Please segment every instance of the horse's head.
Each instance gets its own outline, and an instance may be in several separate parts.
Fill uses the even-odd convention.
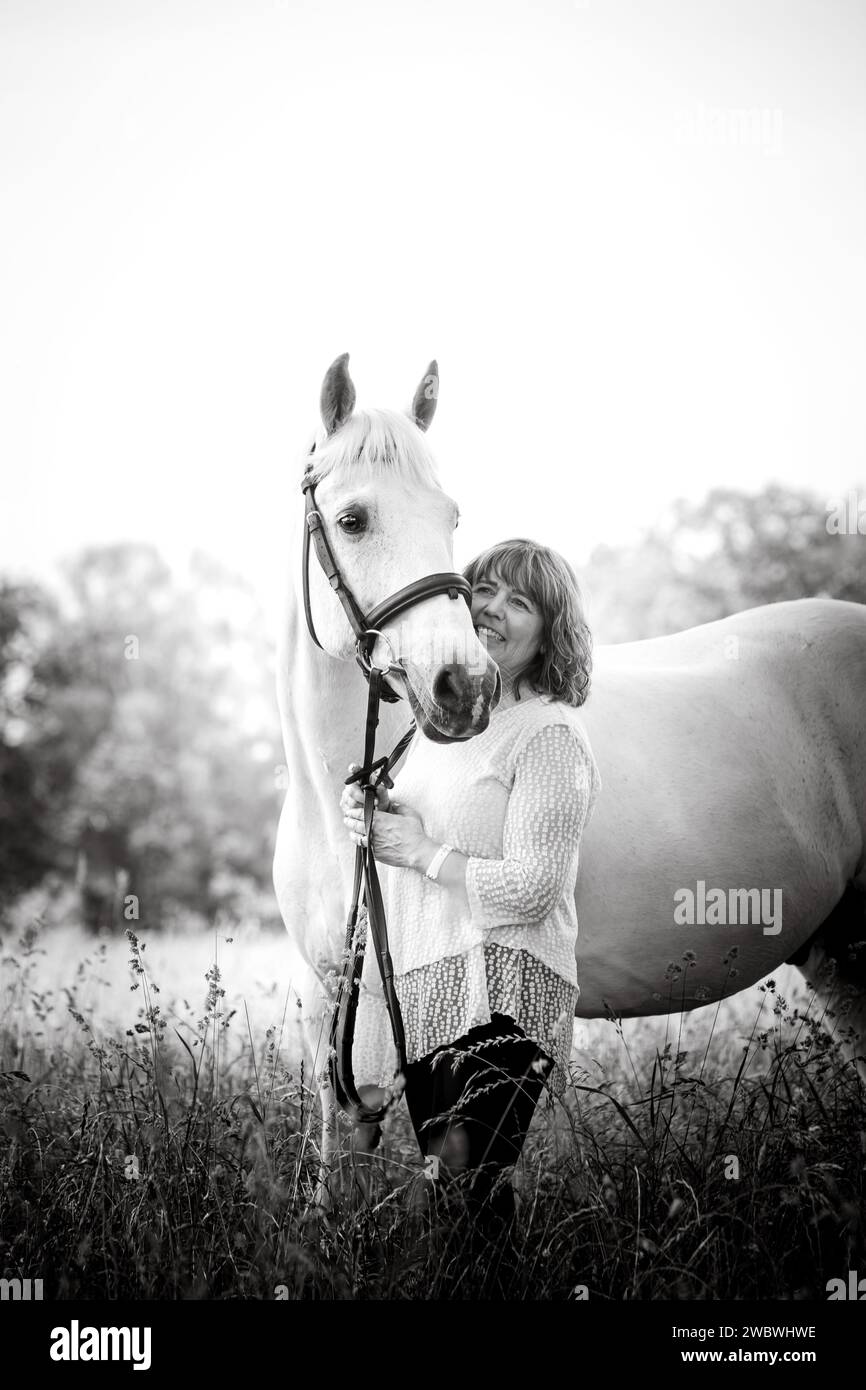
[[[453,570],[452,539],[458,516],[457,504],[439,487],[434,462],[424,436],[436,408],[438,385],[436,363],[431,363],[406,414],[384,410],[356,411],[347,354],[337,359],[326,374],[321,395],[322,423],[306,459],[305,481],[313,484],[314,509],[322,521],[326,543],[343,582],[364,616],[416,579]],[[483,732],[499,697],[499,672],[474,632],[470,610],[464,599],[444,592],[415,601],[394,616],[377,622],[378,638],[370,645],[369,656],[378,667],[391,667],[387,680],[394,692],[407,695],[420,729],[434,741],[460,740]],[[310,615],[318,643],[333,657],[354,659],[357,636],[314,547],[308,557]]]

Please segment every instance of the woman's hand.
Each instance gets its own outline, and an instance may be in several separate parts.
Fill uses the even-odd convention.
[[[438,846],[425,835],[420,817],[416,813],[392,800],[384,787],[377,787],[377,804],[372,827],[372,849],[377,860],[392,867],[412,868],[424,872]],[[365,844],[363,812],[364,794],[356,782],[347,786],[341,796],[344,823],[354,844]],[[352,764],[349,771],[357,771],[357,765]]]
[[[363,808],[364,802],[364,793],[357,781],[344,786],[340,799],[340,804],[345,816],[358,807]],[[390,798],[388,790],[384,785],[376,784],[376,802],[377,808],[385,811],[389,810]],[[350,775],[360,770],[360,764],[350,763],[347,769]]]

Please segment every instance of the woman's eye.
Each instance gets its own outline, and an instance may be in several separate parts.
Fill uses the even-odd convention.
[[[364,529],[364,524],[363,519],[356,514],[345,514],[338,518],[338,525],[347,533],[354,534],[358,533]]]

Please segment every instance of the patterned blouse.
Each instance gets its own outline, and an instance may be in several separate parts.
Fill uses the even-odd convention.
[[[462,743],[443,745],[416,736],[391,796],[420,815],[427,836],[467,854],[466,885],[467,908],[460,896],[411,869],[384,870],[390,945],[410,1062],[488,1022],[493,1012],[510,1015],[554,1061],[549,1083],[557,1094],[565,1088],[578,990],[575,957],[577,922],[574,898],[580,838],[600,789],[600,776],[577,710],[546,697],[524,695],[519,702],[504,696],[484,734]],[[356,1028],[354,1070],[357,1084],[390,1084],[396,1062],[372,953],[367,959]]]

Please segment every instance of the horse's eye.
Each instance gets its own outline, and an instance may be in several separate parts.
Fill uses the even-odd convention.
[[[338,524],[343,531],[353,535],[364,531],[364,519],[359,515],[355,513],[348,513],[338,518]]]

